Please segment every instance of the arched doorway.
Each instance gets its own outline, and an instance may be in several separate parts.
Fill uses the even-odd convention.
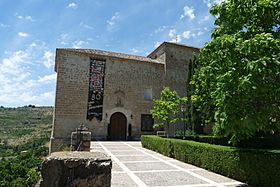
[[[112,115],[110,119],[110,123],[108,131],[108,136],[109,140],[126,140],[127,121],[126,117],[123,113],[117,112],[113,114]]]

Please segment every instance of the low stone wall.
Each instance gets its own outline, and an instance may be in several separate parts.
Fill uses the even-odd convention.
[[[42,174],[42,180],[39,187],[60,187],[64,186],[79,187],[111,187],[111,174],[112,162],[110,158],[106,154],[99,152],[54,152],[43,162],[41,174]]]

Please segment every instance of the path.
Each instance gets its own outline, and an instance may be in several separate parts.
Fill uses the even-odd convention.
[[[112,173],[112,187],[119,187],[123,186],[128,187],[138,186],[142,187],[151,186],[155,186],[192,187],[210,187],[214,186],[221,187],[223,186],[230,187],[242,186],[243,184],[237,181],[208,171],[173,159],[141,147],[141,142],[125,142],[101,141],[99,142],[92,142],[91,146],[91,150],[100,151],[105,153],[111,157],[113,162]]]

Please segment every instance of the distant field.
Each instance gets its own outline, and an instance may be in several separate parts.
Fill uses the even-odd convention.
[[[35,108],[29,107],[21,107],[17,108],[0,108],[0,141],[2,144],[13,145],[11,146],[19,145],[23,144],[34,138],[39,137],[49,137],[51,132],[51,128],[53,115],[53,107],[39,107]]]
[[[25,106],[27,107],[9,108],[0,107],[0,180],[0,187],[5,186],[34,186],[40,178],[40,166],[42,162],[42,158],[48,154],[48,144],[50,139],[53,115],[53,107],[43,107]]]

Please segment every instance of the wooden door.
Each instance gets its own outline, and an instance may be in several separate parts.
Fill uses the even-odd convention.
[[[125,115],[119,112],[118,112],[116,113],[115,113],[111,116],[109,128],[109,139],[112,140],[126,140],[126,135],[127,121]]]

